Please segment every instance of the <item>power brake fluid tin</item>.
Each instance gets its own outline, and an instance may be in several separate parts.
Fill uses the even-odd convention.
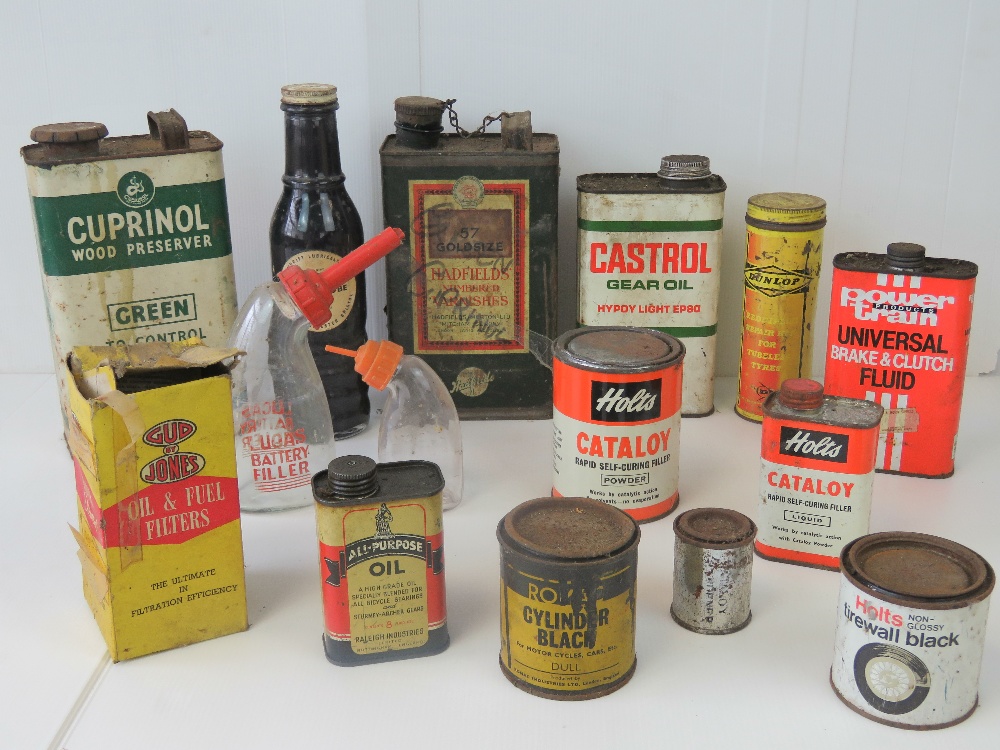
[[[885,254],[858,252],[835,255],[825,380],[830,393],[873,401],[885,407],[886,415],[878,442],[876,471],[937,478],[953,475],[955,449],[968,353],[977,265],[969,261],[925,257],[925,247],[913,243],[892,243]]]
[[[868,533],[876,448],[883,408],[868,401],[825,395],[823,385],[813,380],[789,379],[764,403],[759,488],[758,533],[754,544],[757,555],[768,559],[833,570],[838,570],[840,552],[847,542]]]
[[[747,230],[747,251],[744,273],[743,327],[736,413],[749,420],[761,422],[763,401],[787,378],[810,378],[817,285],[820,273],[824,227],[826,223],[826,204],[823,199],[810,195],[793,193],[770,193],[752,196],[748,201],[746,220]]]
[[[334,459],[327,469],[313,476],[313,490],[316,506],[325,625],[324,646],[327,657],[333,664],[348,666],[437,654],[449,646],[446,616],[441,495],[445,482],[437,465],[426,460],[379,464],[365,456],[350,455]]]
[[[853,710],[877,722],[908,729],[938,729],[962,722],[976,709],[990,595],[996,583],[993,569],[981,556],[960,544],[935,536],[903,532],[888,532],[864,536],[848,544],[841,554],[842,576],[831,683],[838,696]]]
[[[587,496],[621,508],[639,522],[652,521],[668,514],[677,506],[679,441],[684,345],[672,336],[653,330],[622,327],[594,327],[567,331],[553,345],[554,408],[553,413],[553,496]]]
[[[692,155],[663,156],[659,173],[628,173],[586,174],[578,177],[578,251],[579,273],[578,321],[583,325],[629,325],[655,328],[683,340],[687,353],[684,365],[682,416],[705,416],[713,412],[714,377],[722,251],[722,231],[726,182],[718,175],[712,174],[708,157]]]
[[[590,498],[535,498],[516,507],[502,519],[497,528],[501,559],[501,647],[499,660],[502,672],[515,686],[533,695],[560,700],[580,700],[598,697],[617,690],[630,679],[635,669],[635,618],[637,555],[640,532],[636,522],[622,511]]]

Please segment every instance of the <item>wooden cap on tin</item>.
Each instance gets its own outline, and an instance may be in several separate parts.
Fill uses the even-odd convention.
[[[686,511],[677,517],[674,522],[674,530],[676,537],[695,546],[716,549],[726,549],[748,545],[756,535],[757,527],[748,517],[734,510],[719,508],[699,508]]]
[[[32,129],[30,135],[31,139],[38,143],[77,143],[95,141],[108,136],[108,129],[104,124],[96,122],[69,122],[49,124],[38,126]]]
[[[989,564],[978,554],[962,545],[936,536],[907,532],[883,532],[860,537],[845,547],[840,558],[843,573],[862,587],[870,588],[900,603],[928,607],[962,606],[987,598],[995,585],[995,575]]]
[[[564,560],[584,560],[611,556],[631,545],[639,536],[638,524],[623,511],[613,506],[588,498],[564,497],[547,497],[526,501],[510,511],[501,522],[499,530],[512,543],[528,552],[543,557]]]
[[[310,83],[284,85],[281,89],[281,100],[283,104],[302,105],[323,105],[338,102],[337,87],[330,84]]]
[[[440,125],[442,116],[446,105],[442,100],[429,97],[417,96],[405,96],[395,99],[394,104],[397,120],[402,123],[414,126]]]
[[[807,224],[825,219],[826,200],[812,195],[784,192],[753,195],[748,201],[747,216],[761,221],[798,224]]]

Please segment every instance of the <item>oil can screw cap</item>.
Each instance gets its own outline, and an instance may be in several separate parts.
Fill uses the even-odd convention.
[[[913,267],[921,265],[925,258],[926,250],[924,246],[914,243],[901,243],[892,243],[887,246],[887,255],[891,264],[898,267]]]
[[[397,121],[402,124],[416,127],[425,126],[439,125],[445,108],[445,102],[434,98],[418,96],[406,96],[395,99],[394,105]]]
[[[667,179],[701,179],[711,175],[710,162],[709,158],[701,155],[670,155],[662,157],[658,176]]]
[[[788,408],[800,410],[807,410],[819,408],[823,404],[824,392],[823,385],[816,381],[809,379],[794,378],[785,380],[781,385],[778,397],[779,402]]]
[[[32,129],[30,135],[31,139],[38,143],[74,143],[95,141],[108,136],[108,129],[104,124],[96,122],[69,122],[49,124],[38,126]]]
[[[349,455],[336,458],[328,464],[327,478],[331,490],[335,496],[346,499],[365,497],[373,494],[378,490],[377,465],[375,461],[367,456],[355,455]]]
[[[284,85],[281,89],[281,100],[283,104],[302,105],[323,105],[338,102],[337,87],[330,84],[310,83]]]

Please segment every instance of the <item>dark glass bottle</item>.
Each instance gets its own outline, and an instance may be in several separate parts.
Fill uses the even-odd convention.
[[[271,257],[274,274],[291,264],[320,271],[363,244],[363,230],[359,214],[345,188],[340,158],[336,113],[338,107],[336,87],[322,84],[297,84],[283,87],[281,108],[285,113],[286,166],[283,177],[284,189],[273,215],[270,230]],[[354,349],[367,342],[365,278],[363,272],[335,291],[331,321],[318,331],[311,329],[307,337],[328,399],[337,440],[363,431],[368,423],[370,408],[368,390],[349,358],[332,356],[323,349],[328,344]]]

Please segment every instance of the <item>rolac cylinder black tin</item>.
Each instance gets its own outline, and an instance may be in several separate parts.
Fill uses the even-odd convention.
[[[635,669],[635,611],[637,552],[640,535],[638,525],[629,515],[612,506],[587,498],[540,498],[522,503],[503,518],[497,529],[501,555],[501,649],[499,659],[503,674],[516,686],[532,695],[560,700],[581,700],[602,696],[618,689],[630,679]]]

